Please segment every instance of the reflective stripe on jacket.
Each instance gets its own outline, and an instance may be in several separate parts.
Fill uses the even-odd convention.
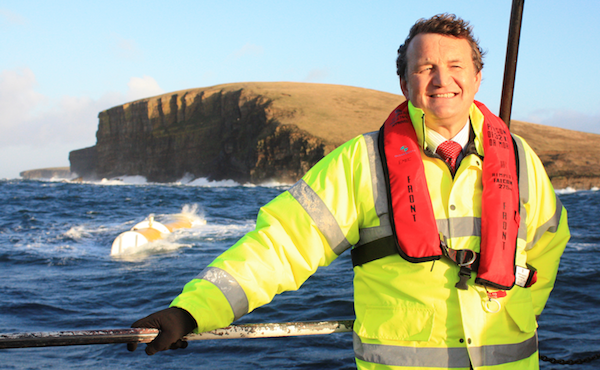
[[[522,266],[528,263],[538,269],[538,282],[531,288],[514,287],[503,297],[491,301],[484,287],[474,285],[474,274],[468,282],[468,291],[457,290],[454,286],[458,278],[458,266],[443,259],[435,262],[412,264],[397,255],[387,256],[354,269],[355,309],[354,346],[358,367],[366,369],[467,368],[520,369],[537,369],[538,365],[535,315],[540,315],[553,286],[560,258],[569,237],[566,215],[538,158],[524,141],[517,136],[520,174],[527,173],[519,185],[523,218],[519,234],[516,264]],[[326,266],[346,249],[391,235],[385,186],[377,145],[377,133],[369,133],[355,138],[339,147],[313,167],[299,182],[260,209],[255,228],[215,260],[195,279],[189,283],[171,305],[187,309],[196,319],[199,332],[226,326],[243,315],[271,301],[275,294],[296,289],[320,266]],[[474,153],[464,157],[453,180],[448,168],[441,159],[421,153],[438,227],[445,237],[450,248],[479,250],[480,231],[481,157]],[[484,118],[474,104],[471,109],[476,153],[484,155],[479,139]],[[411,106],[411,118],[420,142],[423,146],[423,112]]]

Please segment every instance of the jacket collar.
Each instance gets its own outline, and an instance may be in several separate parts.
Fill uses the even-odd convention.
[[[423,110],[416,107],[409,100],[408,107],[409,115],[417,137],[418,144],[425,152],[426,142],[426,135],[427,135],[424,122],[425,120],[425,114]],[[483,124],[484,119],[483,114],[473,102],[470,109],[470,119],[472,130],[475,134],[474,143],[477,154],[482,157],[484,156],[483,144],[481,140]]]

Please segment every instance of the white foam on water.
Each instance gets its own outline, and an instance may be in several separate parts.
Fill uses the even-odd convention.
[[[105,178],[100,181],[99,184],[104,185],[144,185],[148,184],[147,179],[142,176],[122,176],[122,177],[107,179]]]
[[[144,220],[147,221],[151,216],[155,220],[164,224],[175,221],[182,218],[189,221],[192,225],[192,228],[206,224],[206,220],[204,214],[204,212],[198,204],[184,204],[182,208],[180,213],[172,214],[159,214],[157,215],[151,214]]]
[[[291,184],[282,183],[277,181],[267,181],[263,183],[259,184],[245,183],[243,184],[230,179],[228,180],[210,180],[205,177],[199,178],[195,178],[192,174],[187,173],[180,179],[172,184],[179,185],[184,185],[202,187],[235,187],[239,186],[250,187],[255,187],[259,186],[266,187],[275,187],[290,186]]]
[[[232,238],[236,239],[251,231],[255,228],[255,221],[249,221],[237,224],[207,224],[202,227],[184,230],[181,230],[181,235],[189,239],[200,240],[207,240],[211,241]]]
[[[69,182],[76,178],[77,177],[71,176],[69,177],[58,177],[44,178],[34,179],[39,181],[54,182]]]
[[[123,228],[123,224],[115,224],[109,225],[103,225],[91,226],[87,224],[76,225],[72,226],[69,230],[59,235],[61,237],[66,237],[71,239],[77,241],[88,238],[95,238],[101,234],[109,234],[121,231]]]
[[[191,181],[186,184],[187,186],[208,187],[235,187],[240,186],[242,185],[232,180],[227,180],[213,181],[209,180],[206,178],[198,178]]]
[[[589,189],[575,189],[571,187],[568,187],[564,189],[555,189],[555,193],[560,195],[561,194],[569,194],[587,192],[595,192],[600,190],[600,188],[596,187],[593,187]]]
[[[74,226],[69,229],[68,231],[63,234],[62,235],[74,240],[80,240],[83,238],[92,236],[91,235],[91,234],[87,229],[86,231],[86,227],[82,225],[77,225],[79,226]]]
[[[192,228],[203,225],[206,225],[206,220],[204,216],[204,212],[200,210],[199,204],[184,204],[180,214],[190,220],[192,224]]]
[[[271,180],[259,184],[255,186],[274,188],[283,188],[281,187],[287,188],[291,187],[293,184],[281,182],[273,180]]]
[[[271,180],[259,184],[245,183],[240,183],[233,180],[222,180],[216,181],[205,178],[196,178],[190,174],[185,174],[181,179],[170,183],[160,183],[148,182],[146,178],[142,176],[122,176],[108,179],[104,178],[100,180],[82,180],[78,178],[70,179],[59,178],[47,179],[37,179],[41,182],[55,182],[110,186],[117,185],[163,185],[202,187],[209,187],[213,188],[224,187],[255,187],[278,188],[286,189],[292,186],[293,184]]]
[[[576,193],[577,191],[576,189],[569,187],[568,187],[564,189],[555,189],[555,193],[558,194],[569,194]]]
[[[183,185],[188,184],[194,180],[195,178],[192,174],[186,173],[182,178],[174,183],[174,184],[179,185]]]

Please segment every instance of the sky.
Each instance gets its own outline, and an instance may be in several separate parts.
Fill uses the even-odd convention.
[[[485,53],[483,79],[477,98],[497,113],[499,109],[511,7],[511,0],[395,1],[260,0],[234,1],[225,0],[133,1],[0,0],[0,178],[18,178],[21,171],[40,168],[68,166],[69,151],[95,145],[99,111],[131,101],[168,92],[235,82],[264,81],[312,82],[353,86],[401,94],[394,66],[397,50],[416,20],[444,12],[453,13],[470,22]],[[512,119],[600,134],[600,67],[600,46],[599,0],[526,0],[524,9],[512,114]]]

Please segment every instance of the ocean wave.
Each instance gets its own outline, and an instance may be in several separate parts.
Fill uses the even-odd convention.
[[[242,184],[232,180],[224,180],[216,181],[208,180],[208,178],[197,178],[184,185],[190,186],[205,187],[233,187],[242,186]]]
[[[180,229],[178,234],[179,238],[186,238],[189,240],[206,241],[210,241],[230,239],[236,239],[253,230],[256,225],[254,221],[246,220],[236,224],[211,224],[207,223],[205,226],[189,229]]]
[[[565,194],[570,194],[584,192],[594,192],[600,190],[600,188],[596,187],[592,187],[591,189],[575,189],[571,187],[568,187],[564,189],[555,189],[555,193],[560,195]]]
[[[148,184],[147,179],[143,176],[123,176],[118,178],[106,179],[102,179],[98,184],[105,185],[144,185]]]
[[[183,178],[175,182],[175,184],[180,184],[189,186],[206,187],[234,187],[238,186],[249,187],[288,187],[292,185],[287,183],[281,182],[274,180],[269,180],[258,184],[246,183],[240,183],[230,179],[226,180],[210,180],[206,177],[196,178],[192,175],[186,174]]]
[[[274,180],[269,180],[258,184],[248,183],[240,183],[230,179],[224,180],[210,180],[206,177],[196,178],[185,176],[181,179],[173,182],[165,183],[149,182],[145,176],[121,176],[109,179],[105,178],[98,180],[78,180],[59,178],[22,180],[24,179],[0,179],[0,181],[10,183],[17,183],[23,181],[31,181],[51,183],[61,183],[87,185],[114,186],[182,186],[206,188],[221,188],[242,187],[253,188],[257,187],[274,188],[279,188],[286,189],[293,185],[292,183],[281,182]]]
[[[74,225],[70,227],[67,231],[59,235],[59,238],[68,239],[75,241],[80,241],[84,239],[96,238],[99,235],[109,235],[117,232],[123,228],[123,224],[116,223],[109,225],[96,225],[84,224]],[[124,225],[133,223],[129,221]]]

